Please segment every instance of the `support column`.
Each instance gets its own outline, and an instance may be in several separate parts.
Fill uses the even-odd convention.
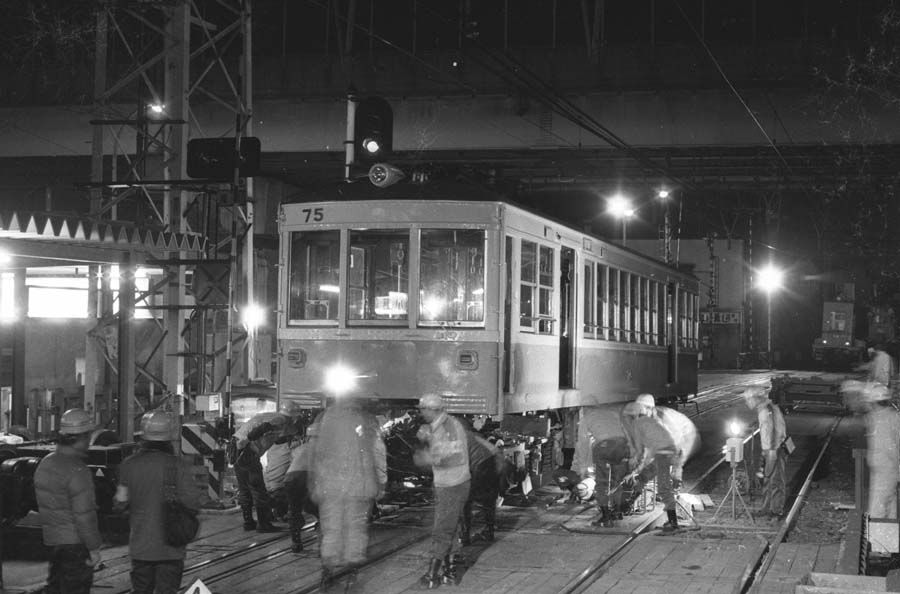
[[[26,329],[28,309],[28,297],[26,283],[26,268],[15,268],[14,275],[13,295],[14,311],[13,336],[12,396],[11,425],[27,425],[26,408]]]
[[[189,51],[190,27],[188,2],[180,1],[167,11],[168,21],[166,27],[167,49],[165,60],[165,103],[167,117],[172,120],[184,122],[188,121]],[[168,391],[174,394],[184,394],[184,358],[178,354],[185,351],[182,336],[185,328],[184,311],[175,307],[170,307],[164,310],[165,337],[163,351],[163,380]],[[187,136],[186,124],[173,123],[168,126],[165,179],[185,180]],[[164,212],[165,222],[171,232],[183,233],[188,230],[183,215],[189,199],[189,192],[172,189],[164,193]],[[176,265],[167,269],[168,279],[165,302],[167,306],[182,306],[185,302],[185,267]],[[184,253],[172,251],[168,256],[172,259],[184,259]]]
[[[124,442],[133,441],[134,433],[135,357],[134,317],[135,295],[134,286],[135,268],[130,255],[125,255],[119,266],[119,287],[118,350],[118,431],[120,439]]]
[[[83,407],[94,416],[95,422],[99,423],[95,410],[96,383],[98,363],[102,360],[98,351],[99,347],[95,338],[89,335],[85,335],[85,360],[83,381],[84,385],[84,396]],[[99,266],[91,264],[88,268],[88,319],[91,323],[91,329],[96,328],[98,321],[102,316],[98,314],[100,298],[99,279]]]

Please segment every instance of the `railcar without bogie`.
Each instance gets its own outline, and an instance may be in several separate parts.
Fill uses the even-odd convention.
[[[422,393],[440,393],[452,413],[498,416],[623,401],[647,391],[662,399],[686,399],[697,387],[698,281],[693,275],[508,203],[413,199],[378,201],[339,201],[284,204],[280,213],[281,261],[278,302],[279,394],[319,407],[338,381],[354,379],[360,390],[398,408],[413,407]]]

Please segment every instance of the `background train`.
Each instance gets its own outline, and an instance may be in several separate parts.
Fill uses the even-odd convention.
[[[626,401],[645,391],[663,401],[683,399],[697,392],[698,282],[695,276],[524,209],[500,201],[398,200],[308,202],[282,205],[280,216],[280,272],[278,298],[279,399],[295,399],[310,407],[322,407],[328,384],[354,377],[394,416],[412,408],[421,395],[431,392],[441,394],[452,412],[494,422],[514,433],[547,438],[552,423],[574,450],[580,408]]]

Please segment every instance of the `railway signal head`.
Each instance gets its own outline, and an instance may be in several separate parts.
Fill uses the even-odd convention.
[[[393,128],[393,115],[391,106],[386,100],[380,97],[368,97],[361,100],[356,107],[354,122],[354,155],[357,162],[368,164],[382,160],[392,152]]]

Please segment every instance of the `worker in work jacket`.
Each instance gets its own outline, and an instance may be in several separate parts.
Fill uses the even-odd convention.
[[[469,461],[467,431],[461,422],[447,413],[441,397],[435,394],[426,394],[419,401],[419,411],[426,424],[421,427],[416,437],[426,445],[424,458],[431,467],[434,479],[435,512],[432,531],[431,560],[427,570],[420,580],[420,585],[428,589],[436,588],[442,583],[455,583],[457,576],[450,559],[458,525],[465,504],[469,496],[471,475]]]
[[[97,519],[93,474],[85,463],[94,424],[90,413],[81,409],[70,409],[62,415],[60,423],[60,439],[55,451],[42,459],[34,475],[35,492],[38,505],[44,544],[51,549],[47,582],[44,592],[48,594],[89,594],[92,585],[94,568],[101,563],[100,549],[102,542]]]
[[[655,402],[651,394],[640,394],[633,403],[625,406],[627,411],[634,410],[634,414],[623,410],[623,416],[633,418],[632,426],[634,447],[630,464],[633,469],[631,476],[635,476],[653,461],[656,465],[657,493],[664,505],[668,520],[663,526],[664,532],[679,528],[676,507],[676,497],[673,482],[673,467],[678,474],[683,463],[682,456],[676,437],[655,412]]]
[[[766,390],[759,388],[752,388],[745,391],[743,395],[748,407],[756,411],[760,433],[761,460],[757,477],[763,480],[763,499],[760,505],[759,515],[779,518],[783,515],[786,489],[784,444],[787,438],[786,425],[782,412],[770,399]]]
[[[256,530],[260,532],[270,532],[278,529],[271,523],[272,517],[271,503],[267,492],[260,458],[276,441],[287,438],[297,432],[297,428],[289,416],[274,412],[264,412],[256,415],[243,424],[235,433],[237,454],[234,466],[238,490],[238,502],[242,510],[244,530]],[[253,507],[257,511],[257,521],[253,517]]]

